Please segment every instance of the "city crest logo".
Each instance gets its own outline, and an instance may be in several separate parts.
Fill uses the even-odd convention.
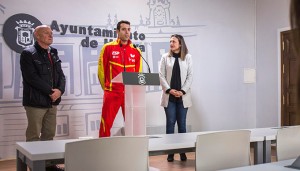
[[[8,18],[5,22],[3,26],[3,36],[6,43],[11,49],[18,53],[21,53],[25,47],[35,44],[34,43],[34,39],[33,34],[35,27],[36,27],[43,24],[36,18],[32,16],[27,14],[22,13],[20,14],[16,14]]]
[[[25,21],[20,20],[15,22],[19,25],[18,26],[14,28],[17,30],[17,38],[16,43],[24,48],[27,46],[32,45],[34,44],[33,33],[34,30],[33,25],[36,23],[31,23],[31,21],[29,21],[23,20]]]
[[[146,83],[146,77],[144,73],[138,73],[138,81],[140,85],[145,85]]]

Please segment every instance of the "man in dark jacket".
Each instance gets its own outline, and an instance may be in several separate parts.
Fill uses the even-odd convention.
[[[65,76],[61,67],[61,61],[57,54],[57,49],[50,46],[53,41],[52,31],[50,27],[45,25],[40,25],[35,28],[34,35],[36,41],[34,45],[26,48],[21,54],[20,63],[23,80],[23,105],[26,111],[28,121],[28,125],[26,131],[26,141],[38,141],[53,140],[56,130],[56,122],[57,106],[61,100],[61,96],[65,90]]]

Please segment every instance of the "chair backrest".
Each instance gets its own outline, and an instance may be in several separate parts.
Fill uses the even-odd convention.
[[[236,130],[232,131],[227,131],[217,132],[199,135],[197,136],[196,147],[196,171],[212,171],[237,167],[240,167],[250,165],[250,137],[251,131],[247,130]]]
[[[68,171],[133,171],[148,171],[148,137],[123,137],[112,137],[106,138],[92,139],[66,143],[65,148],[65,170]]]
[[[300,126],[294,126],[292,127],[282,128],[278,130],[277,134],[276,143],[276,147],[277,159],[278,161],[296,158],[297,157],[300,155]]]

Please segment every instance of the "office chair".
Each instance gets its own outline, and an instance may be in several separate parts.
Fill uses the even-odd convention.
[[[288,127],[279,129],[277,133],[276,142],[276,151],[277,159],[278,161],[296,158],[300,155],[300,126],[294,126],[292,127]]]
[[[251,131],[247,130],[237,130],[233,131],[227,131],[217,132],[199,135],[197,136],[196,145],[196,171],[212,171],[237,167],[240,167],[250,165],[250,137]]]
[[[68,171],[149,171],[148,160],[148,137],[131,137],[119,136],[117,137],[111,137],[95,139],[91,139],[79,141],[74,142],[66,143],[65,148],[65,170]],[[154,168],[150,168],[150,170],[159,170]]]

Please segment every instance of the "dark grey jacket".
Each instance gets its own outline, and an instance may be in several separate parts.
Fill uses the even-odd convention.
[[[23,81],[23,106],[27,106],[45,108],[49,108],[53,105],[57,105],[61,102],[61,97],[54,102],[51,101],[50,94],[52,94],[52,89],[56,88],[60,90],[63,95],[65,88],[65,76],[62,70],[61,65],[61,61],[58,56],[55,48],[51,47],[50,53],[52,58],[53,64],[53,69],[51,66],[50,59],[49,61],[47,49],[43,49],[37,42],[32,46],[28,47],[21,52],[20,64],[22,73]]]

